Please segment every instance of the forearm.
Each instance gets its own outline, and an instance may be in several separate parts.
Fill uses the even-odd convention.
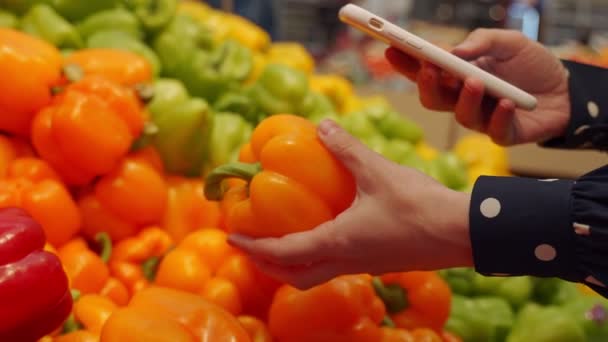
[[[558,277],[566,280],[586,283],[603,294],[608,294],[603,284],[608,281],[608,267],[603,261],[608,253],[608,166],[589,174],[576,181],[562,180],[541,180],[512,177],[481,177],[476,184],[472,195],[469,213],[471,246],[475,269],[482,274],[492,276],[508,276],[529,275],[543,277]]]

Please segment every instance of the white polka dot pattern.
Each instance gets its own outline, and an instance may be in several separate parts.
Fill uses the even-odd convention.
[[[547,262],[555,259],[557,255],[557,252],[554,247],[548,244],[541,244],[535,248],[534,253],[537,259]]]
[[[494,218],[499,215],[499,214],[501,210],[501,205],[499,201],[497,199],[493,198],[488,198],[483,201],[482,202],[480,206],[480,213],[487,218]]]
[[[593,118],[597,118],[599,114],[600,110],[598,106],[595,102],[591,101],[590,100],[587,104],[587,107],[589,115]]]

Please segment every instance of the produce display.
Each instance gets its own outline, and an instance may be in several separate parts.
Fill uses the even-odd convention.
[[[48,342],[93,341],[276,341],[280,342],[401,341],[598,341],[608,339],[608,329],[604,324],[607,302],[585,288],[553,279],[483,277],[470,269],[343,276],[304,292],[262,274],[246,256],[226,242],[229,231],[261,237],[278,236],[310,229],[335,217],[350,205],[355,195],[355,181],[316,138],[316,123],[325,118],[332,118],[378,153],[395,162],[418,169],[455,190],[468,191],[479,175],[509,175],[506,152],[482,135],[465,136],[451,151],[439,151],[425,143],[423,130],[380,97],[359,98],[348,80],[338,75],[315,75],[315,60],[297,43],[271,41],[267,33],[243,18],[209,8],[201,3],[172,0],[26,1],[0,0],[0,196],[0,341]]]

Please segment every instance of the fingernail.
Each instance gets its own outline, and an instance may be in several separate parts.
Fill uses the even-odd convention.
[[[338,128],[338,126],[333,120],[329,119],[325,119],[319,123],[318,129],[321,135],[327,136],[333,134]]]
[[[245,236],[238,234],[232,234],[228,236],[227,240],[228,244],[232,245],[233,246],[241,247],[245,245],[249,242],[251,241],[251,239]]]

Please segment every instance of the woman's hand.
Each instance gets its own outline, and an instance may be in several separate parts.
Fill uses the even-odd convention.
[[[488,134],[497,144],[506,145],[543,141],[561,135],[566,128],[570,117],[570,104],[568,88],[567,72],[558,59],[549,51],[540,44],[532,41],[519,32],[494,29],[477,29],[465,41],[454,49],[452,53],[475,64],[485,70],[528,92],[537,97],[538,105],[534,112],[517,109],[511,100],[503,99],[497,100],[485,96],[483,82],[474,78],[469,78],[462,82],[456,80],[429,63],[420,64],[417,60],[394,48],[389,48],[385,54],[396,70],[418,84],[422,104],[428,109],[440,111],[451,111],[455,113],[457,121],[467,128]]]
[[[358,186],[357,196],[351,207],[336,218],[310,231],[288,235],[281,238],[252,239],[242,236],[230,236],[229,242],[247,253],[262,271],[299,288],[304,289],[323,283],[339,275],[367,273],[374,274],[413,270],[431,270],[451,267],[472,265],[468,227],[469,195],[447,189],[431,178],[414,170],[392,163],[369,149],[332,121],[323,121],[319,127],[319,137],[340,162],[348,168],[355,178]]]

